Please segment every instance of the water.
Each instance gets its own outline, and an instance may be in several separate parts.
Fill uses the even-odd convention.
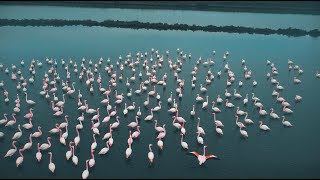
[[[262,28],[270,28],[274,29],[290,27],[307,30],[320,29],[319,15],[283,14],[260,14],[252,16],[252,13],[217,12],[181,10],[159,10],[137,9],[100,8],[89,8],[67,7],[37,6],[20,6],[18,5],[14,6],[0,5],[0,17],[10,19],[38,19],[39,17],[49,19],[59,19],[78,20],[91,19],[97,21],[103,21],[107,19],[111,20],[130,21],[150,22],[155,23],[159,22],[172,24],[176,23],[192,25],[200,25],[204,26],[208,25],[225,26],[229,25]],[[57,9],[59,9],[59,13],[57,13]]]
[[[137,110],[124,117],[122,112],[124,103],[116,108],[120,117],[120,127],[113,132],[114,143],[107,155],[101,156],[97,154],[106,144],[101,139],[108,130],[109,124],[116,121],[112,117],[109,123],[101,125],[95,154],[96,164],[90,171],[89,178],[314,178],[319,177],[318,169],[320,162],[318,137],[319,135],[316,102],[319,98],[319,79],[315,79],[315,73],[320,67],[319,38],[303,37],[296,38],[274,35],[269,36],[240,34],[169,31],[139,30],[79,26],[75,27],[0,27],[0,60],[6,67],[13,63],[22,70],[25,78],[29,78],[28,69],[20,67],[20,62],[23,58],[27,67],[32,58],[39,59],[45,64],[36,70],[36,83],[28,86],[28,98],[36,101],[33,122],[34,126],[32,130],[23,130],[23,135],[16,144],[20,148],[27,142],[29,133],[37,131],[36,127],[40,125],[44,134],[41,138],[34,139],[32,149],[24,151],[24,161],[21,167],[16,168],[15,161],[19,154],[14,154],[12,158],[1,158],[2,177],[13,178],[81,178],[81,174],[85,167],[85,160],[90,158],[90,147],[93,140],[90,130],[91,124],[88,119],[93,116],[85,115],[84,129],[80,131],[81,141],[75,152],[79,159],[78,167],[74,167],[73,162],[65,160],[65,153],[70,149],[60,144],[58,135],[52,135],[53,161],[56,165],[56,172],[53,176],[48,168],[49,156],[46,151],[42,151],[43,157],[39,164],[36,160],[36,144],[46,142],[47,132],[54,127],[54,123],[61,123],[65,119],[54,117],[47,100],[40,96],[41,79],[48,67],[45,63],[45,56],[57,59],[59,76],[65,80],[66,73],[59,62],[62,57],[67,62],[70,57],[77,61],[79,70],[81,58],[85,57],[87,61],[91,58],[95,64],[101,56],[106,60],[109,56],[114,66],[120,54],[124,58],[130,51],[134,56],[137,51],[150,53],[152,47],[159,50],[162,55],[168,49],[173,60],[176,61],[176,49],[181,48],[185,54],[192,53],[193,58],[184,62],[179,77],[186,79],[182,100],[178,101],[179,115],[187,119],[185,140],[189,145],[189,151],[182,150],[180,143],[180,132],[173,127],[171,118],[167,111],[171,106],[166,103],[171,91],[177,100],[175,90],[177,86],[173,78],[173,71],[169,70],[167,61],[157,75],[158,80],[166,71],[168,75],[167,87],[163,89],[160,85],[156,88],[163,102],[161,111],[154,114],[154,119],[158,119],[159,125],[166,124],[167,134],[164,140],[164,152],[158,151],[154,123],[143,121],[144,117],[150,114],[150,108],[157,106],[156,98],[150,98],[149,109],[145,109],[142,104],[146,99],[145,93],[140,97],[133,95],[132,99],[124,98],[128,106],[134,101],[141,106],[142,118],[139,122],[142,134],[132,144],[133,152],[129,161],[125,160],[125,152],[127,147],[128,129],[126,125],[133,121]],[[216,135],[211,112],[211,101],[216,100],[218,93],[224,98],[226,79],[225,72],[219,80],[216,73],[224,67],[222,59],[223,54],[227,49],[230,53],[228,60],[229,64],[236,76],[236,83],[227,89],[232,93],[235,87],[243,97],[247,92],[250,98],[253,91],[261,100],[268,114],[272,106],[278,115],[282,115],[281,105],[270,95],[274,87],[265,77],[270,70],[266,65],[267,58],[276,64],[279,74],[276,78],[286,89],[279,94],[288,100],[294,113],[285,117],[295,126],[286,129],[279,120],[270,120],[269,116],[261,119],[251,100],[246,107],[242,105],[243,99],[236,100],[232,97],[231,102],[248,112],[255,125],[247,125],[248,139],[243,139],[235,123],[235,109],[226,109],[223,104],[217,106],[223,111],[216,116],[225,125],[222,137]],[[0,114],[6,113],[11,114],[14,106],[15,93],[19,94],[21,101],[21,111],[17,117],[17,124],[9,128],[1,126],[0,130],[6,134],[0,141],[0,153],[2,157],[11,148],[11,138],[17,130],[17,125],[28,122],[22,117],[27,113],[29,108],[24,100],[25,96],[16,90],[16,84],[1,70],[0,76],[5,82],[5,89],[9,91],[10,103],[5,105],[3,95],[0,99]],[[210,67],[200,66],[195,89],[191,91],[190,74],[197,58],[201,56],[203,60],[212,56],[212,49],[217,52],[214,58],[215,64],[211,69],[215,76],[214,82],[208,86],[209,105],[207,110],[202,110],[201,103],[197,104],[195,98],[201,83],[205,85],[205,76]],[[205,131],[204,141],[207,146],[207,153],[217,155],[221,160],[208,159],[204,166],[200,167],[196,158],[185,154],[190,151],[202,152],[202,146],[197,144],[196,135],[197,116],[201,117],[201,125]],[[91,95],[77,76],[72,71],[71,82],[75,81],[76,90],[80,89],[90,108],[100,107],[102,120],[107,114],[105,107],[99,103],[103,98],[95,88],[95,95]],[[79,122],[75,119],[82,114],[77,111],[77,93],[72,96],[66,96],[65,113],[69,115],[69,135],[67,143],[76,136],[75,125]],[[296,71],[288,72],[287,61],[289,57],[305,71],[299,78],[303,83],[295,86],[292,81]],[[241,58],[246,60],[247,67],[252,70],[252,78],[244,81]],[[153,151],[155,155],[155,163],[150,168],[147,156],[149,143],[153,144]],[[126,94],[125,78],[133,74],[126,69],[123,83],[118,82],[118,92]],[[103,81],[101,85],[107,89],[109,79],[104,72],[105,61],[100,70]],[[259,119],[271,128],[271,132],[261,132],[258,126]],[[141,69],[136,67],[136,82],[129,87],[134,91],[139,88],[138,74]],[[193,103],[196,104],[196,118],[189,118]],[[297,94],[303,97],[302,102],[295,104],[293,97]],[[238,80],[242,80],[244,84],[242,88],[237,88]],[[257,87],[252,88],[253,78],[258,82]],[[57,93],[60,101],[63,95],[60,88]],[[115,101],[114,95],[110,97],[111,102]],[[117,68],[118,77],[121,71]],[[154,87],[148,85],[148,90]],[[254,14],[255,18],[261,14]],[[238,119],[243,121],[243,116]],[[94,86],[98,87],[96,81]]]

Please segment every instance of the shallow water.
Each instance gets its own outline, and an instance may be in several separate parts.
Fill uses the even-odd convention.
[[[90,8],[68,7],[38,6],[0,5],[0,17],[10,19],[38,19],[39,17],[47,19],[60,19],[77,20],[90,19],[98,21],[103,21],[107,19],[114,20],[131,21],[150,22],[157,23],[159,22],[171,24],[175,23],[193,25],[192,24],[206,26],[207,25],[226,26],[230,25],[260,28],[271,28],[273,29],[284,28],[284,29],[289,27],[307,30],[320,29],[319,15],[286,14],[267,14],[261,13],[252,15],[252,13],[219,12],[182,10],[160,10],[138,9],[99,8]],[[59,8],[59,13],[56,12]]]
[[[166,71],[168,74],[167,85],[165,89],[157,85],[157,90],[163,102],[161,112],[154,113],[154,119],[158,119],[159,125],[166,124],[167,134],[164,140],[164,152],[158,151],[154,123],[143,121],[144,117],[150,114],[150,108],[157,105],[156,98],[150,98],[149,109],[145,109],[142,104],[146,99],[145,93],[140,97],[133,95],[132,99],[124,98],[129,106],[134,101],[141,106],[142,118],[139,123],[141,127],[141,135],[132,144],[133,153],[129,162],[124,158],[127,146],[128,130],[127,124],[134,120],[137,109],[124,117],[122,112],[124,103],[116,108],[120,117],[120,127],[113,132],[114,143],[107,155],[101,156],[96,153],[106,144],[101,139],[108,130],[109,124],[115,122],[115,117],[99,128],[101,134],[97,141],[98,145],[95,152],[96,165],[90,172],[89,178],[315,178],[320,176],[318,169],[320,162],[318,138],[319,135],[316,102],[319,98],[320,79],[315,79],[315,71],[320,68],[319,38],[303,37],[296,38],[274,35],[273,36],[238,34],[194,32],[141,30],[75,26],[69,27],[0,27],[0,60],[7,68],[12,62],[22,69],[25,79],[30,77],[27,67],[32,58],[41,60],[45,66],[36,69],[36,84],[27,86],[30,98],[36,101],[33,122],[34,126],[32,130],[23,130],[23,135],[16,145],[20,148],[27,142],[29,133],[37,131],[36,127],[40,125],[45,133],[42,137],[34,140],[32,149],[24,152],[24,161],[21,167],[16,168],[15,161],[19,154],[15,154],[10,158],[1,158],[2,177],[13,178],[80,178],[85,166],[85,160],[90,158],[90,147],[93,140],[90,129],[89,115],[85,115],[84,129],[80,133],[81,139],[80,146],[74,151],[79,158],[78,167],[74,167],[73,162],[65,160],[65,153],[70,149],[60,144],[58,135],[53,135],[52,142],[53,161],[56,165],[56,171],[54,176],[48,169],[49,157],[46,151],[42,152],[43,158],[40,164],[36,160],[36,143],[43,143],[56,122],[61,123],[65,118],[55,118],[46,99],[39,94],[42,83],[41,78],[49,67],[45,63],[45,56],[57,59],[59,76],[65,80],[66,73],[60,63],[63,57],[67,63],[70,57],[77,61],[79,71],[82,57],[86,58],[86,65],[91,57],[95,64],[102,55],[104,63],[100,69],[103,80],[102,86],[107,88],[109,79],[104,70],[107,57],[110,57],[114,66],[119,56],[125,57],[129,51],[134,56],[137,51],[150,53],[151,48],[158,49],[162,55],[168,48],[173,61],[177,59],[176,49],[181,48],[185,54],[192,53],[193,58],[184,62],[179,77],[186,79],[182,100],[178,101],[179,115],[187,119],[185,140],[189,145],[189,151],[182,150],[180,143],[180,132],[173,127],[171,117],[166,111],[171,107],[166,103],[171,91],[177,100],[176,87],[173,72],[169,70],[166,58],[163,67],[157,74],[158,80]],[[231,102],[248,112],[255,125],[247,125],[248,139],[242,138],[236,125],[234,116],[236,109],[226,109],[224,104],[217,106],[223,111],[216,116],[225,126],[223,130],[224,134],[221,138],[215,132],[210,101],[216,100],[218,93],[224,98],[224,90],[226,86],[226,73],[217,79],[217,72],[223,69],[222,55],[227,49],[230,53],[228,59],[229,65],[236,76],[236,82],[228,89],[232,94],[235,87],[241,95],[254,93],[260,98],[268,113],[272,106],[278,115],[282,115],[281,105],[270,95],[274,87],[265,77],[270,70],[266,65],[267,58],[276,64],[279,74],[276,78],[286,89],[279,94],[288,100],[294,113],[285,117],[295,126],[291,128],[285,128],[279,120],[270,120],[269,116],[261,119],[251,100],[246,107],[242,105],[243,99],[236,100],[232,97]],[[196,103],[195,96],[199,92],[200,83],[205,84],[205,76],[209,68],[200,64],[195,89],[191,89],[191,72],[196,60],[201,56],[203,60],[212,56],[212,49],[217,52],[213,58],[216,64],[210,68],[215,76],[214,82],[207,86],[209,98],[208,110],[201,110],[202,103]],[[207,153],[217,155],[221,160],[208,159],[204,166],[200,167],[196,158],[185,154],[194,150],[202,153],[202,146],[197,144],[196,135],[197,116],[201,117],[201,126],[205,129],[204,143],[208,145]],[[4,156],[11,147],[11,138],[17,130],[17,124],[23,124],[27,122],[23,117],[29,108],[23,100],[16,125],[9,128],[0,125],[0,130],[6,134],[0,141],[0,155]],[[9,91],[10,104],[5,104],[2,94],[0,100],[0,114],[6,113],[11,114],[14,106],[15,94],[19,94],[21,101],[26,97],[15,89],[16,82],[0,70],[0,79],[5,80],[5,89]],[[78,75],[71,72],[71,81],[75,81],[76,90],[80,89],[90,108],[100,107],[102,120],[107,114],[105,107],[98,103],[104,98],[96,90],[95,95],[91,95],[83,82],[78,81]],[[67,143],[76,136],[75,125],[79,122],[75,119],[82,114],[77,111],[77,93],[72,96],[66,96],[65,113],[69,115],[69,135]],[[287,59],[291,59],[303,69],[304,73],[299,78],[303,83],[295,86],[292,81],[296,71],[288,72]],[[252,70],[252,78],[244,81],[241,58],[246,60],[247,67]],[[149,143],[153,144],[155,162],[153,166],[149,166],[147,155]],[[125,77],[130,77],[132,72],[125,70],[123,83],[117,82],[118,92],[126,94]],[[259,119],[271,128],[271,132],[261,132],[258,125]],[[136,67],[136,81],[131,87],[133,91],[139,88],[138,74],[141,69]],[[189,118],[193,103],[196,104],[196,118]],[[293,97],[297,94],[303,97],[302,102],[296,104]],[[21,58],[25,60],[26,68],[20,67]],[[242,88],[238,88],[238,79],[245,83]],[[253,78],[258,82],[257,87],[252,88]],[[58,98],[62,99],[62,90],[59,89]],[[111,102],[115,102],[115,97],[111,96]],[[149,85],[148,90],[154,87]],[[120,71],[117,67],[118,77]],[[243,116],[238,119],[243,121]],[[94,86],[98,87],[96,81]]]

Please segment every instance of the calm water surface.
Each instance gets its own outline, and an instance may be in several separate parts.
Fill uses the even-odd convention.
[[[319,15],[283,14],[259,14],[245,13],[223,12],[196,11],[184,10],[159,10],[137,9],[100,8],[89,8],[67,7],[39,6],[17,6],[0,5],[0,18],[17,19],[38,19],[39,17],[49,19],[60,19],[77,20],[90,19],[98,21],[103,21],[107,19],[114,20],[130,21],[151,22],[157,23],[159,22],[172,24],[177,23],[193,25],[193,24],[200,25],[205,25],[228,26],[226,25],[242,26],[260,28],[270,28],[274,29],[291,27],[294,28],[309,30],[316,29],[320,29]],[[59,13],[57,13],[57,9],[59,9]]]
[[[74,26],[72,27],[0,27],[0,62],[7,66],[13,63],[20,67],[26,79],[30,77],[27,69],[19,66],[22,58],[27,66],[33,58],[41,60],[45,66],[36,70],[36,84],[27,86],[30,98],[36,101],[33,122],[34,126],[32,130],[23,130],[23,135],[16,144],[20,148],[27,142],[29,133],[37,131],[36,127],[40,125],[44,133],[42,137],[34,140],[32,149],[24,152],[24,161],[21,167],[17,168],[15,163],[18,153],[9,158],[1,158],[0,165],[2,169],[1,177],[8,178],[80,178],[85,166],[85,160],[90,158],[90,148],[92,141],[90,116],[85,115],[84,129],[80,133],[81,139],[80,146],[74,151],[79,159],[78,167],[74,167],[73,162],[65,160],[65,153],[70,149],[60,144],[58,135],[53,135],[52,142],[53,161],[56,165],[56,172],[53,176],[48,168],[49,156],[44,150],[41,163],[37,163],[35,156],[37,142],[44,143],[55,123],[61,123],[65,119],[54,117],[46,99],[40,96],[41,79],[48,67],[45,63],[45,56],[57,59],[59,76],[65,79],[66,73],[60,63],[63,57],[67,62],[70,57],[77,61],[79,70],[82,57],[97,63],[101,56],[106,60],[109,56],[115,66],[119,55],[123,57],[130,52],[134,55],[139,51],[144,52],[156,48],[162,55],[168,48],[171,57],[175,61],[177,47],[187,53],[192,52],[193,59],[184,61],[179,77],[186,79],[182,99],[178,101],[179,115],[187,119],[185,140],[189,145],[189,150],[202,153],[202,146],[197,144],[196,135],[197,118],[189,118],[193,103],[196,104],[196,117],[201,117],[201,125],[205,131],[204,142],[208,145],[207,152],[219,156],[221,160],[208,160],[204,166],[200,167],[195,157],[187,155],[180,145],[180,132],[173,127],[171,118],[167,111],[171,106],[166,103],[171,91],[175,92],[176,84],[173,78],[173,71],[169,70],[167,61],[157,75],[158,79],[167,71],[168,80],[166,89],[156,86],[163,102],[161,111],[154,114],[154,119],[158,119],[160,125],[166,124],[167,134],[164,140],[164,152],[158,151],[154,123],[142,120],[150,113],[150,109],[144,108],[142,104],[146,99],[146,94],[124,99],[129,105],[134,101],[142,107],[141,136],[132,145],[133,152],[130,161],[125,160],[125,152],[127,147],[128,129],[127,124],[133,120],[136,113],[130,112],[125,118],[122,114],[124,103],[117,108],[120,119],[120,127],[113,132],[114,144],[107,155],[101,156],[97,153],[106,144],[101,139],[108,130],[109,123],[116,122],[112,117],[108,124],[101,124],[95,158],[97,164],[91,169],[89,178],[311,178],[320,177],[319,169],[320,161],[319,131],[317,127],[319,126],[317,102],[320,98],[319,92],[320,80],[315,78],[315,71],[320,68],[320,38],[303,37],[295,38],[275,35],[269,36],[240,34],[142,30]],[[224,104],[217,106],[223,111],[216,116],[225,126],[223,130],[224,134],[221,138],[215,132],[210,101],[216,100],[218,94],[224,95],[226,80],[225,72],[219,80],[216,73],[224,68],[223,54],[227,49],[230,53],[228,63],[236,75],[236,83],[227,89],[233,94],[234,87],[244,96],[253,92],[260,98],[268,113],[272,106],[278,115],[282,115],[281,105],[270,95],[274,87],[265,77],[270,70],[266,65],[267,58],[276,64],[279,74],[276,78],[285,89],[281,94],[292,106],[293,114],[286,117],[295,127],[285,128],[279,120],[270,120],[269,116],[261,119],[251,100],[246,107],[242,105],[243,99],[230,101],[248,113],[255,124],[247,127],[248,139],[242,138],[235,124],[235,109],[225,109]],[[204,59],[212,56],[212,49],[217,52],[214,58],[215,64],[210,70],[216,75],[214,82],[207,86],[209,98],[209,107],[206,111],[201,108],[202,104],[197,104],[195,98],[201,83],[205,85],[205,76],[210,67],[200,66],[195,89],[191,90],[191,72],[195,62],[200,56]],[[6,82],[5,87],[9,92],[10,103],[6,104],[2,95],[0,99],[0,114],[7,113],[11,114],[16,93],[22,100],[26,97],[16,89],[16,83],[0,70],[0,78]],[[78,122],[76,118],[82,114],[77,111],[77,94],[71,97],[66,95],[65,113],[69,115],[69,135],[67,143],[77,135],[74,127]],[[75,90],[80,89],[91,108],[101,107],[101,118],[106,116],[105,106],[100,105],[103,96],[90,94],[84,83],[78,80],[78,75],[71,72],[71,81],[76,81]],[[0,155],[4,156],[11,147],[11,138],[17,130],[17,125],[7,128],[1,125],[0,130],[6,134],[0,141]],[[299,77],[303,84],[293,85],[293,78],[298,72],[288,71],[287,60],[290,58],[304,70],[304,74]],[[23,117],[28,111],[27,102],[21,101],[21,110],[17,118],[17,124],[23,124],[27,122]],[[149,166],[147,155],[149,142],[154,145],[155,161],[154,166]],[[241,58],[246,60],[247,67],[252,70],[252,78],[244,81]],[[106,61],[100,69],[103,87],[107,87],[109,78],[104,72]],[[259,119],[271,128],[271,132],[261,132],[258,125]],[[117,82],[119,93],[128,93],[124,82]],[[295,104],[293,97],[297,94],[303,96],[303,102]],[[149,108],[156,106],[157,102],[155,98],[150,98]],[[139,88],[139,80],[131,86],[133,91]],[[245,84],[240,90],[237,85],[239,79]],[[133,75],[128,71],[124,71],[124,79]],[[257,88],[252,88],[253,78],[258,82]],[[58,97],[62,99],[62,90],[59,88]],[[137,67],[136,79],[141,69]],[[111,95],[111,103],[116,100]],[[177,99],[177,95],[173,93],[173,97]],[[117,69],[118,77],[121,70]]]

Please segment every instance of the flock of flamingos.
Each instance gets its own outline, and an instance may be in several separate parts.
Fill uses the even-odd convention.
[[[49,168],[51,172],[55,173],[55,164],[53,160],[53,155],[50,151],[52,134],[58,134],[60,143],[66,146],[69,139],[69,150],[65,154],[67,160],[72,159],[73,164],[78,165],[78,158],[75,153],[75,149],[81,144],[80,133],[86,123],[90,121],[93,140],[90,151],[92,155],[85,161],[86,167],[82,174],[83,180],[89,177],[89,169],[95,165],[95,151],[100,155],[107,154],[114,142],[112,133],[115,129],[120,127],[120,118],[118,114],[136,113],[135,120],[124,126],[128,126],[128,147],[125,152],[127,160],[132,155],[132,143],[141,133],[139,124],[141,120],[153,122],[155,131],[159,133],[156,139],[158,148],[162,150],[164,146],[163,140],[167,134],[165,124],[158,126],[158,121],[154,117],[153,113],[159,112],[162,108],[161,104],[166,102],[171,109],[165,110],[172,115],[172,126],[180,131],[182,148],[188,150],[188,143],[184,141],[186,130],[184,126],[190,116],[195,116],[195,105],[193,105],[190,114],[179,115],[179,108],[173,93],[177,99],[182,98],[185,82],[190,82],[180,78],[179,74],[182,70],[183,63],[189,61],[193,62],[194,66],[190,76],[192,90],[201,90],[195,98],[202,108],[212,108],[216,133],[223,136],[223,123],[215,118],[220,111],[219,106],[234,109],[235,124],[239,128],[239,132],[244,139],[249,137],[245,128],[257,122],[248,118],[249,114],[234,105],[231,101],[242,101],[245,107],[251,100],[261,116],[269,116],[273,119],[281,119],[284,127],[293,127],[291,123],[285,119],[285,115],[293,113],[287,100],[279,95],[285,89],[276,79],[278,72],[275,64],[267,60],[266,65],[271,69],[266,75],[267,80],[275,86],[272,95],[283,106],[281,115],[276,113],[273,108],[268,109],[263,105],[261,100],[252,93],[252,97],[238,93],[236,88],[243,85],[243,81],[236,81],[235,75],[229,66],[228,61],[229,51],[225,52],[221,61],[225,67],[219,71],[212,73],[211,68],[216,63],[211,58],[194,60],[190,52],[189,56],[178,48],[176,61],[172,60],[168,50],[163,54],[152,48],[151,54],[138,52],[135,57],[129,53],[124,59],[120,56],[116,64],[112,64],[109,57],[106,61],[102,58],[96,63],[82,59],[80,69],[77,65],[77,61],[70,59],[68,63],[61,58],[61,64],[55,60],[47,58],[44,66],[40,60],[33,60],[27,64],[22,60],[20,65],[7,66],[0,64],[1,77],[10,76],[12,81],[6,82],[0,79],[0,89],[4,95],[4,104],[8,105],[15,96],[6,90],[6,83],[15,83],[17,91],[13,112],[3,113],[4,119],[0,120],[1,128],[17,127],[18,131],[12,136],[12,147],[3,157],[10,158],[17,155],[16,164],[18,168],[23,162],[23,152],[36,147],[37,151],[35,158],[40,162],[44,151],[50,156]],[[43,135],[40,126],[34,128],[32,123],[34,115],[32,111],[36,108],[41,109],[34,100],[28,99],[28,86],[41,82],[40,78],[34,79],[38,68],[46,68],[42,78],[42,88],[40,92],[34,92],[50,102],[53,116],[61,117],[64,121],[56,125],[48,132],[47,143],[43,142],[35,144],[33,140]],[[66,99],[70,101],[76,99],[78,104],[78,111],[82,114],[76,119],[80,122],[74,127],[77,133],[76,137],[68,137],[68,115],[64,113]],[[75,83],[85,85],[92,94],[96,87],[101,94],[95,94],[97,100],[101,100],[102,109],[106,109],[108,116],[100,117],[100,107],[93,108],[82,95],[80,89],[75,90]],[[207,87],[223,74],[227,76],[226,86],[224,94],[217,96],[216,101],[212,101],[211,106],[207,98],[214,99],[207,91]],[[197,122],[197,142],[203,145],[203,153],[189,152],[196,157],[201,165],[211,158],[219,158],[214,155],[207,155],[203,137],[206,131],[200,125],[200,118],[196,116]],[[176,89],[172,90],[167,97],[161,97],[156,91],[156,87],[166,87],[167,78],[172,78],[176,83]],[[291,60],[288,60],[288,67],[290,71],[296,71],[298,75],[293,78],[293,83],[298,84],[302,82],[297,78],[303,74],[303,70]],[[25,101],[29,112],[23,116],[27,123],[20,125],[15,116],[20,113],[20,101]],[[35,131],[28,136],[30,141],[25,143],[23,147],[17,148],[15,144],[23,134],[23,129]],[[252,82],[252,87],[257,86],[257,82],[250,80],[252,71],[247,68],[245,60],[242,59],[239,63],[243,69],[244,79]],[[127,104],[125,100],[133,96],[139,96],[144,93],[148,93],[147,99],[141,104]],[[147,156],[150,164],[154,163],[154,154],[151,142],[146,149]],[[199,68],[210,66],[204,79],[197,80],[197,76]],[[108,133],[100,134],[101,123],[108,123],[110,120]],[[105,147],[96,151],[98,137],[106,142]],[[270,131],[269,127],[260,120],[258,127],[263,131]],[[57,66],[62,66],[66,72],[66,77],[60,77]],[[156,74],[165,68],[162,66],[168,66],[170,70],[161,77]],[[142,115],[140,109],[144,106],[150,108],[150,114]],[[150,107],[149,102],[152,97],[159,103],[154,107]],[[131,84],[139,82],[140,88],[132,91]],[[127,94],[118,94],[117,89],[126,88]],[[80,82],[70,82],[71,75],[78,78]],[[29,74],[23,74],[20,68],[29,68]],[[123,71],[132,72],[132,77],[125,77]],[[303,100],[301,96],[297,95],[293,97],[296,102]],[[109,79],[102,79],[101,73],[106,73]],[[58,92],[63,92],[62,99],[58,99]],[[124,103],[125,108],[120,111],[119,106]],[[4,133],[0,131],[0,138],[5,138]],[[232,94],[229,90],[230,86],[234,86]],[[110,101],[111,96],[116,98],[115,102]],[[196,81],[205,82],[196,86]],[[243,123],[238,119],[244,115]],[[320,78],[318,71],[315,77]],[[140,73],[135,69],[139,67]],[[125,86],[119,88],[119,84]]]

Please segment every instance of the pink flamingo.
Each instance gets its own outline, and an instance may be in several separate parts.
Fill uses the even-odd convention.
[[[61,111],[58,111],[53,114],[55,116],[61,116],[63,113],[63,106],[61,106]]]
[[[105,134],[103,138],[101,139],[104,140],[110,138],[112,134],[112,127],[111,129],[112,124],[109,124],[109,132]]]
[[[0,125],[6,123],[8,119],[7,118],[7,114],[5,112],[4,117],[6,119],[1,119],[0,121]]]
[[[15,145],[16,141],[13,141],[12,144],[12,146],[15,148],[13,149],[8,150],[8,151],[4,157],[10,157],[17,151],[17,147]]]
[[[221,126],[219,127],[224,127],[224,126],[222,122],[218,120],[216,120],[216,113],[211,113],[214,115],[214,119],[215,123],[218,127]]]
[[[132,134],[131,133],[131,129],[129,132],[128,145],[130,146],[133,142]]]
[[[32,112],[33,108],[30,108],[30,113],[26,114],[24,117],[24,118],[29,119],[33,117],[33,113]]]
[[[91,118],[92,121],[95,120],[99,119],[100,115],[99,110],[101,108],[97,108],[96,112],[97,110],[97,115],[94,115],[92,119]]]
[[[236,125],[240,128],[244,127],[245,129],[245,125],[241,122],[238,122],[238,116],[236,114],[235,118],[236,116]]]
[[[33,137],[40,137],[42,134],[41,128],[42,127],[38,126],[38,132],[33,133],[32,136]]]
[[[43,143],[40,147],[41,150],[46,150],[51,147],[51,141],[50,143],[51,137],[47,137],[47,139],[48,145],[47,143]]]
[[[52,106],[52,110],[56,112],[61,110],[60,109],[59,107],[55,107],[54,104],[54,103],[55,102],[51,101]]]
[[[36,154],[36,157],[39,163],[41,161],[42,155],[40,149],[40,143],[37,143],[37,147],[38,151]]]
[[[33,143],[32,140],[32,133],[30,133],[29,140],[29,142],[25,144],[23,148],[24,150],[29,149],[30,149]]]
[[[94,150],[91,150],[91,155],[92,157],[89,161],[89,165],[91,169],[95,164]]]
[[[132,128],[133,128],[137,126],[138,124],[138,117],[140,116],[136,116],[136,118],[135,122],[132,122],[127,125]]]
[[[141,130],[140,132],[140,126],[137,126],[137,131],[136,131],[132,134],[132,138],[137,138],[140,134]]]
[[[74,142],[77,147],[80,141],[80,136],[79,131],[76,127],[77,137],[74,138]]]
[[[17,167],[22,164],[24,157],[22,153],[24,150],[25,149],[19,149],[20,158],[19,156],[16,160],[16,165]]]
[[[203,155],[198,155],[200,154],[194,151],[193,152],[189,152],[194,155],[198,158],[199,164],[200,165],[204,164],[207,159],[212,158],[218,158],[217,156],[213,155],[206,155],[205,150],[206,146],[207,147],[206,144],[203,148]]]
[[[60,142],[61,144],[66,145],[66,142],[63,136],[62,135],[62,131],[63,130],[59,129],[60,133]]]
[[[68,125],[68,115],[65,115],[65,121],[67,122],[62,123],[59,125],[59,129],[64,128]]]

